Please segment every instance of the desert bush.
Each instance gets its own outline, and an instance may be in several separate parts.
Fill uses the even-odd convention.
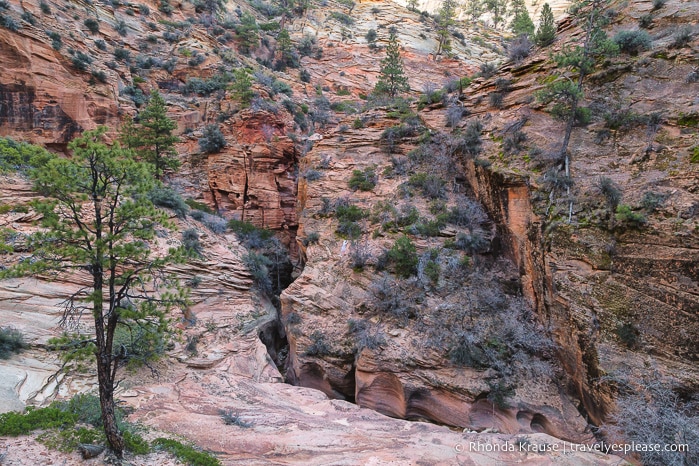
[[[0,327],[0,359],[7,359],[14,353],[18,353],[26,347],[23,334],[18,330],[11,327]]]
[[[327,341],[325,335],[319,331],[315,331],[310,335],[311,343],[305,351],[305,355],[310,356],[324,356],[332,354],[332,349],[330,345]]]
[[[414,275],[417,271],[418,258],[416,248],[408,236],[403,235],[397,239],[393,246],[388,252],[388,257],[394,267],[394,271],[398,276],[406,278]]]
[[[483,63],[482,65],[481,63],[479,74],[481,77],[488,78],[492,77],[496,72],[497,71],[497,67],[492,63]]]
[[[468,233],[458,233],[454,243],[457,248],[466,252],[471,255],[485,252],[490,247],[490,243],[487,239],[483,230],[475,229]]]
[[[649,13],[642,15],[639,18],[639,26],[640,28],[647,29],[651,27],[653,22],[653,15]]]
[[[468,110],[458,103],[454,103],[447,108],[446,122],[446,127],[456,128],[458,124],[465,115],[468,115]]]
[[[214,153],[219,152],[227,145],[225,138],[218,125],[214,124],[205,126],[202,137],[198,140],[200,149],[205,153]]]
[[[649,212],[653,212],[662,206],[666,198],[666,195],[649,191],[644,193],[640,203],[641,207]]]
[[[350,245],[350,260],[352,268],[356,271],[360,271],[364,269],[364,268],[372,257],[367,243],[365,241],[361,241],[353,240]]]
[[[528,36],[523,34],[517,37],[508,44],[507,51],[509,60],[515,63],[520,63],[524,58],[528,57],[532,49],[533,45]]]
[[[498,92],[493,92],[489,94],[489,102],[491,106],[497,109],[501,109],[503,106],[503,94]]]
[[[313,244],[317,244],[320,238],[320,237],[319,233],[315,232],[309,232],[306,237],[305,241],[306,245]]]
[[[342,12],[337,11],[333,11],[330,13],[330,17],[335,20],[346,26],[351,26],[355,23],[354,19],[350,16]]]
[[[371,350],[376,350],[386,345],[386,339],[384,333],[379,328],[373,329],[372,328],[371,322],[363,319],[349,319],[348,324],[349,332],[353,335],[357,354],[362,351],[362,349],[367,348]]]
[[[323,176],[322,172],[319,171],[311,168],[309,168],[302,173],[302,177],[308,181],[314,181],[319,179]]]
[[[405,299],[405,295],[401,289],[399,282],[394,279],[389,275],[384,273],[383,275],[373,280],[369,287],[372,296],[371,303],[373,308],[382,313],[388,314],[400,320],[404,323],[412,314],[409,304]]]
[[[376,175],[374,166],[370,166],[362,170],[353,170],[352,175],[348,182],[349,187],[354,191],[358,190],[363,191],[371,191],[376,185],[378,177]]]
[[[600,177],[597,181],[596,186],[599,191],[604,197],[608,207],[611,212],[615,212],[623,196],[619,186],[614,181],[607,177]]]
[[[191,466],[221,466],[220,461],[214,456],[207,452],[200,451],[195,448],[172,439],[162,438],[163,437],[154,439],[153,446],[157,449],[167,451],[176,456],[181,461]]]
[[[234,425],[243,428],[249,428],[253,426],[253,423],[249,421],[245,421],[238,413],[235,413],[231,410],[221,410],[220,415],[225,425]]]
[[[457,147],[457,151],[471,158],[475,158],[481,152],[482,148],[481,132],[483,127],[480,121],[476,120],[469,123],[461,136]]]
[[[519,130],[515,131],[504,136],[503,143],[503,149],[505,154],[517,154],[524,150],[525,148],[523,144],[527,139],[526,133]]]
[[[130,51],[123,48],[117,47],[116,47],[113,52],[115,59],[121,61],[128,62],[130,59]]]
[[[173,210],[178,218],[185,218],[189,208],[181,196],[171,188],[166,186],[158,187],[153,189],[148,193],[148,197],[153,204]]]
[[[197,230],[193,228],[183,230],[182,235],[182,244],[184,248],[187,253],[193,256],[201,256],[202,250],[203,249],[199,239],[199,234]]]
[[[272,292],[272,282],[270,276],[270,268],[272,265],[272,261],[263,254],[250,251],[243,258],[243,262],[252,276],[255,285],[263,292],[269,294]]]
[[[637,445],[689,445],[680,451],[670,451],[648,449],[636,453],[643,464],[671,466],[699,465],[699,451],[692,447],[699,444],[699,417],[696,405],[686,401],[679,395],[680,390],[673,390],[670,382],[657,373],[651,376],[635,377],[617,381],[619,393],[617,400],[617,411],[610,417],[614,424],[605,426],[605,431],[610,442],[633,442]]]
[[[642,213],[638,213],[633,211],[630,206],[623,204],[619,204],[616,209],[615,218],[621,227],[640,228],[647,223],[647,219]]]
[[[685,25],[677,30],[673,37],[672,43],[670,44],[670,48],[682,48],[688,45],[691,40],[693,36],[693,32],[691,26]]]
[[[363,228],[358,222],[368,216],[368,213],[362,209],[354,205],[336,205],[335,210],[336,216],[339,221],[339,224],[335,232],[341,237],[349,239],[357,239],[363,232]]]
[[[449,212],[448,221],[453,224],[461,227],[465,227],[471,230],[475,230],[488,220],[488,218],[481,204],[476,201],[463,196],[457,198],[457,203]]]
[[[653,0],[653,11],[661,9],[665,4],[666,4],[667,0]]]
[[[71,57],[71,62],[75,68],[81,71],[86,71],[88,66],[93,60],[91,56],[80,51],[78,51]]]
[[[640,334],[637,328],[631,323],[627,323],[623,324],[619,324],[614,331],[624,345],[631,349],[635,349],[639,347]]]
[[[123,20],[119,20],[115,25],[114,27],[116,32],[121,36],[126,36],[128,31],[126,23]]]
[[[619,31],[614,37],[613,40],[618,46],[620,51],[632,55],[636,55],[640,52],[650,49],[652,41],[651,38],[647,32],[640,30],[627,30],[623,31]]]
[[[83,23],[93,35],[99,33],[99,22],[93,18],[87,18],[89,19],[85,19]]]

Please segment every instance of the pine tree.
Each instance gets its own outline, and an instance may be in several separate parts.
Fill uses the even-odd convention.
[[[400,48],[395,29],[391,29],[389,37],[389,42],[386,48],[386,57],[382,60],[379,80],[374,89],[374,93],[379,95],[384,94],[393,98],[399,93],[409,91],[408,79],[404,72],[403,65],[403,61],[400,54]]]
[[[240,19],[240,23],[236,27],[235,31],[237,37],[240,42],[240,50],[242,54],[247,54],[259,44],[259,27],[254,16],[247,12],[243,12]]]
[[[485,9],[492,15],[492,20],[495,28],[497,29],[498,25],[499,24],[505,21],[505,18],[507,14],[508,4],[508,0],[484,0]]]
[[[277,39],[277,50],[280,56],[280,59],[286,61],[290,55],[293,49],[293,46],[291,40],[290,35],[287,29],[283,28],[279,33]]]
[[[535,35],[535,41],[540,47],[545,47],[551,44],[555,39],[556,33],[557,31],[555,22],[552,11],[548,3],[544,3],[542,10],[538,29]]]
[[[248,107],[254,96],[251,86],[252,86],[252,81],[246,69],[242,68],[239,68],[233,71],[234,81],[229,87],[229,89],[232,93],[233,98],[239,101],[242,107]]]
[[[161,179],[165,170],[176,170],[180,165],[174,145],[179,139],[173,135],[173,131],[177,126],[175,122],[166,116],[166,105],[164,100],[156,89],[151,93],[148,105],[140,112],[137,125],[128,118],[122,129],[122,142],[144,160],[152,165],[154,169],[154,174],[157,179]]]
[[[524,2],[524,0],[512,0],[512,12],[514,16],[510,26],[512,33],[516,36],[526,35],[527,36],[532,36],[535,30],[535,26],[531,18]]]
[[[456,0],[444,0],[436,18],[437,27],[438,47],[436,53],[438,55],[451,52],[451,34],[450,29],[455,23]]]
[[[482,0],[467,0],[465,4],[465,13],[474,21],[478,20],[482,15],[484,11],[484,5]]]
[[[417,11],[418,9],[418,0],[408,0],[407,5],[408,9],[412,11]]]
[[[104,144],[105,126],[86,133],[70,143],[71,158],[56,157],[30,171],[35,190],[48,200],[38,200],[32,205],[42,216],[42,230],[26,238],[38,260],[21,262],[0,272],[0,278],[52,273],[73,273],[79,269],[90,277],[90,284],[80,288],[65,300],[63,322],[71,324],[71,329],[92,328],[77,334],[68,334],[50,341],[52,347],[62,352],[67,368],[75,361],[87,359],[96,363],[101,414],[107,442],[118,458],[122,456],[125,444],[116,419],[114,394],[117,384],[117,370],[128,362],[129,352],[115,344],[116,327],[128,326],[130,333],[145,336],[148,345],[164,339],[168,325],[165,310],[175,303],[185,304],[185,295],[176,282],[165,278],[162,273],[165,264],[182,261],[185,257],[182,250],[172,250],[155,258],[147,242],[154,238],[156,226],[170,227],[167,214],[155,208],[147,194],[160,184],[152,177],[148,164],[134,160],[131,151],[123,149],[117,144],[110,147]],[[90,316],[93,325],[79,327],[80,319]]]
[[[594,71],[598,58],[618,54],[618,46],[608,38],[602,28],[607,21],[604,11],[610,0],[579,0],[570,7],[570,12],[574,22],[580,25],[583,32],[582,41],[565,44],[561,52],[553,57],[559,70],[559,79],[549,84],[537,94],[537,99],[547,104],[553,102],[552,113],[554,117],[566,123],[564,137],[559,154],[564,163],[565,177],[570,180],[570,156],[568,152],[568,147],[575,124],[589,118],[589,109],[580,106],[580,102],[584,97],[584,89],[585,79]],[[569,223],[572,218],[572,199],[569,206]],[[569,74],[577,75],[577,80],[570,79]]]

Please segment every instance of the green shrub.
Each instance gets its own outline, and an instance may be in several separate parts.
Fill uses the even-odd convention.
[[[264,228],[259,228],[249,222],[235,219],[231,219],[228,223],[228,228],[234,232],[239,241],[249,248],[263,248],[267,246],[267,242],[273,237],[273,232]]]
[[[89,65],[93,60],[91,56],[79,51],[71,58],[71,62],[75,68],[81,71],[86,71]]]
[[[307,235],[305,243],[308,245],[309,244],[317,244],[320,238],[320,237],[319,233],[315,232],[311,232],[307,234]]]
[[[688,45],[691,40],[693,36],[693,32],[691,26],[685,25],[680,28],[677,31],[673,36],[673,40],[671,44],[670,43],[670,48],[682,48]]]
[[[171,188],[166,186],[165,186],[155,188],[148,193],[148,197],[154,205],[167,208],[173,210],[178,218],[185,218],[189,209],[187,204],[179,194]]]
[[[624,323],[626,324],[621,324],[616,327],[615,332],[616,334],[624,345],[631,349],[634,349],[638,347],[640,342],[640,333],[634,325],[630,323]]]
[[[86,394],[78,394],[68,401],[59,405],[67,411],[76,415],[79,422],[89,424],[95,427],[102,428],[102,417],[99,397],[93,394],[84,393]],[[117,409],[117,423],[122,423],[123,413],[121,410]]]
[[[22,333],[18,330],[10,327],[0,327],[0,359],[7,359],[14,353],[19,353],[22,349],[26,347]]]
[[[84,24],[92,34],[97,34],[99,31],[99,22],[93,18],[89,18],[84,20]]]
[[[200,149],[205,153],[214,153],[219,152],[227,145],[226,140],[218,125],[214,124],[210,124],[205,127],[202,136],[199,140]]]
[[[91,73],[92,77],[97,81],[104,83],[108,82],[107,81],[107,76],[105,72],[101,70],[92,70]]]
[[[323,356],[331,354],[332,350],[330,346],[327,342],[323,333],[319,331],[315,331],[310,335],[311,343],[305,352],[305,355],[310,356]]]
[[[272,292],[272,282],[270,276],[270,269],[273,265],[272,261],[263,254],[250,251],[243,258],[243,262],[252,276],[254,282],[260,291],[268,294]]]
[[[485,352],[478,346],[462,340],[451,349],[449,353],[449,358],[452,363],[459,366],[469,367],[480,370],[485,369],[489,367],[489,360]]]
[[[342,24],[346,26],[350,26],[354,24],[354,19],[348,15],[344,13],[336,11],[332,11],[330,14],[330,17],[336,20]]]
[[[50,153],[41,147],[22,142],[17,142],[9,138],[4,138],[0,137],[0,173],[17,170],[24,171],[33,167],[39,167],[44,165],[54,156]]]
[[[118,47],[116,48],[115,48],[113,53],[116,60],[127,62],[130,60],[131,55],[129,50],[122,48]]]
[[[127,34],[127,27],[126,23],[122,20],[121,20],[116,23],[114,27],[116,32],[120,35],[122,36],[126,36]]]
[[[208,452],[198,451],[193,447],[171,439],[162,438],[158,438],[153,441],[153,445],[157,448],[169,452],[174,455],[180,460],[191,466],[220,466],[221,464],[219,460]]]
[[[597,182],[597,188],[604,197],[607,204],[611,212],[615,212],[623,197],[622,192],[618,185],[614,181],[607,177],[601,176]]]
[[[159,360],[165,352],[165,348],[167,343],[164,333],[156,328],[154,323],[144,321],[132,322],[117,325],[114,335],[114,339],[113,350],[115,355],[124,352],[123,358],[126,365],[129,369],[135,369],[143,366],[151,362]]]
[[[63,428],[73,426],[78,421],[78,416],[52,405],[48,407],[36,409],[29,407],[24,413],[10,412],[0,414],[0,436],[13,436],[26,435],[37,429]]]
[[[635,55],[650,48],[652,41],[650,36],[647,32],[640,30],[627,30],[625,31],[620,31],[614,36],[613,40],[618,46],[621,51],[633,55]]]
[[[182,235],[182,244],[186,252],[191,256],[201,256],[202,252],[202,247],[199,238],[199,234],[197,230],[193,228],[183,230]]]
[[[417,271],[418,258],[416,248],[412,242],[407,236],[404,235],[397,239],[393,246],[388,252],[388,258],[393,263],[395,272],[399,276],[407,278],[415,274]]]
[[[137,455],[144,455],[150,453],[151,449],[149,444],[142,436],[135,432],[129,429],[125,429],[123,432],[123,436],[125,449]]]
[[[340,205],[335,208],[335,213],[339,223],[336,233],[341,237],[349,239],[357,239],[363,232],[362,227],[357,222],[367,217],[368,217],[368,212],[354,205]]]
[[[188,198],[184,200],[185,204],[191,208],[191,209],[196,210],[207,213],[208,214],[212,214],[214,213],[207,204],[200,202],[190,198]]]
[[[666,198],[664,194],[652,192],[649,191],[644,193],[640,203],[642,208],[643,208],[649,212],[653,212],[662,206]]]
[[[374,165],[366,168],[363,170],[353,170],[352,175],[348,183],[349,187],[354,191],[358,190],[363,191],[371,191],[376,186],[377,178]]]
[[[624,226],[627,226],[633,228],[639,228],[647,223],[646,217],[640,213],[633,212],[630,206],[623,204],[619,204],[616,209],[616,213],[615,217],[618,222]]]

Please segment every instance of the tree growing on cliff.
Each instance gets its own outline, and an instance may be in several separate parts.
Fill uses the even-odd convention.
[[[167,326],[166,312],[169,307],[185,300],[184,291],[162,273],[165,265],[185,258],[181,250],[171,250],[154,258],[147,241],[154,238],[156,225],[169,227],[166,214],[155,208],[146,194],[159,184],[153,177],[147,164],[135,160],[131,152],[116,145],[109,147],[103,143],[106,127],[87,132],[68,145],[73,154],[71,158],[54,158],[30,171],[36,192],[49,199],[34,202],[33,206],[42,216],[43,230],[31,236],[28,243],[33,251],[33,261],[23,261],[1,272],[0,278],[37,274],[85,273],[89,279],[88,284],[66,298],[62,324],[72,333],[50,342],[61,351],[66,362],[95,357],[102,421],[108,443],[118,457],[122,456],[125,444],[116,420],[114,392],[118,384],[117,371],[131,358],[130,349],[138,338],[140,347],[153,347],[162,342]],[[81,332],[80,319],[91,314],[95,329]],[[118,328],[131,337],[130,344],[116,344]]]
[[[451,35],[450,28],[455,24],[456,2],[455,0],[444,0],[440,8],[436,19],[438,44],[436,55],[438,55],[451,52]]]
[[[541,16],[538,28],[535,35],[535,41],[539,46],[544,47],[550,45],[555,39],[556,31],[556,25],[552,11],[548,3],[545,3],[542,8]]]
[[[234,82],[228,87],[232,94],[232,97],[240,102],[243,108],[247,108],[250,104],[255,95],[252,89],[252,80],[248,72],[245,68],[239,68],[233,71]]]
[[[575,38],[564,46],[561,52],[553,57],[559,71],[558,78],[537,94],[538,100],[545,103],[554,103],[550,111],[554,117],[565,122],[565,131],[559,154],[564,166],[566,178],[570,179],[570,156],[568,148],[574,126],[589,119],[589,109],[582,107],[580,103],[584,96],[584,86],[586,78],[593,72],[599,58],[616,54],[619,48],[602,29],[608,19],[604,12],[609,0],[579,0],[570,6],[570,13],[575,23],[579,24],[583,32],[582,39]],[[572,202],[570,200],[568,218],[569,223],[572,218]]]
[[[513,17],[512,21],[510,24],[510,29],[515,36],[525,35],[529,37],[533,35],[535,31],[535,26],[529,14],[526,6],[523,0],[513,0],[511,6]]]
[[[176,170],[180,165],[174,145],[179,139],[173,133],[177,126],[173,120],[167,117],[165,101],[157,90],[152,91],[147,106],[140,112],[137,123],[127,119],[122,128],[122,142],[144,160],[153,166],[155,178],[161,179],[165,170]]]
[[[484,5],[486,10],[491,14],[491,18],[494,26],[497,30],[498,24],[505,22],[506,17],[508,8],[508,0],[484,0]]]
[[[386,48],[386,56],[381,62],[381,66],[379,80],[374,89],[374,93],[378,95],[387,95],[392,98],[402,92],[407,92],[409,89],[408,79],[404,72],[403,63],[400,53],[400,48],[395,29],[391,28],[389,36],[389,42]]]

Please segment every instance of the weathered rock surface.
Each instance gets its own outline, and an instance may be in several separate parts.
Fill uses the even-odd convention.
[[[470,185],[498,224],[507,248],[521,270],[524,289],[538,310],[540,318],[552,328],[560,347],[559,361],[571,377],[571,389],[582,402],[585,412],[594,423],[602,422],[613,407],[610,387],[599,380],[606,374],[646,374],[656,371],[675,380],[682,391],[697,393],[696,339],[699,296],[697,193],[699,172],[688,156],[697,134],[696,124],[683,123],[682,115],[696,115],[698,102],[687,99],[687,76],[692,70],[686,50],[668,48],[669,40],[658,39],[651,50],[633,58],[622,54],[605,65],[589,79],[585,102],[596,114],[591,125],[574,130],[570,149],[575,201],[572,225],[565,224],[567,202],[550,198],[538,170],[546,170],[545,156],[559,148],[564,130],[530,96],[542,87],[551,70],[543,59],[552,51],[541,51],[522,64],[505,66],[495,77],[475,83],[464,103],[483,124],[490,137],[483,152],[492,165],[486,168],[468,162],[464,164]],[[601,176],[610,178],[623,192],[623,202],[647,217],[648,223],[638,230],[622,225],[609,214],[598,185]],[[659,37],[690,21],[684,4],[672,3],[653,20]],[[664,122],[654,131],[645,122],[610,131],[604,119],[623,111],[645,116],[658,111]],[[503,142],[519,121],[526,136],[526,150],[538,148],[543,156],[527,158],[524,153],[504,155]],[[487,103],[489,94],[495,92],[495,79],[510,79],[510,92],[504,94],[504,107],[498,110]],[[645,5],[635,4],[620,9],[619,18],[636,18],[648,10]],[[663,199],[655,208],[643,208],[643,199],[649,192]],[[559,45],[580,33],[566,23]],[[635,333],[632,341],[625,341],[619,332],[624,325]],[[445,116],[438,113],[424,118],[438,126]],[[610,33],[631,27],[619,20]]]

